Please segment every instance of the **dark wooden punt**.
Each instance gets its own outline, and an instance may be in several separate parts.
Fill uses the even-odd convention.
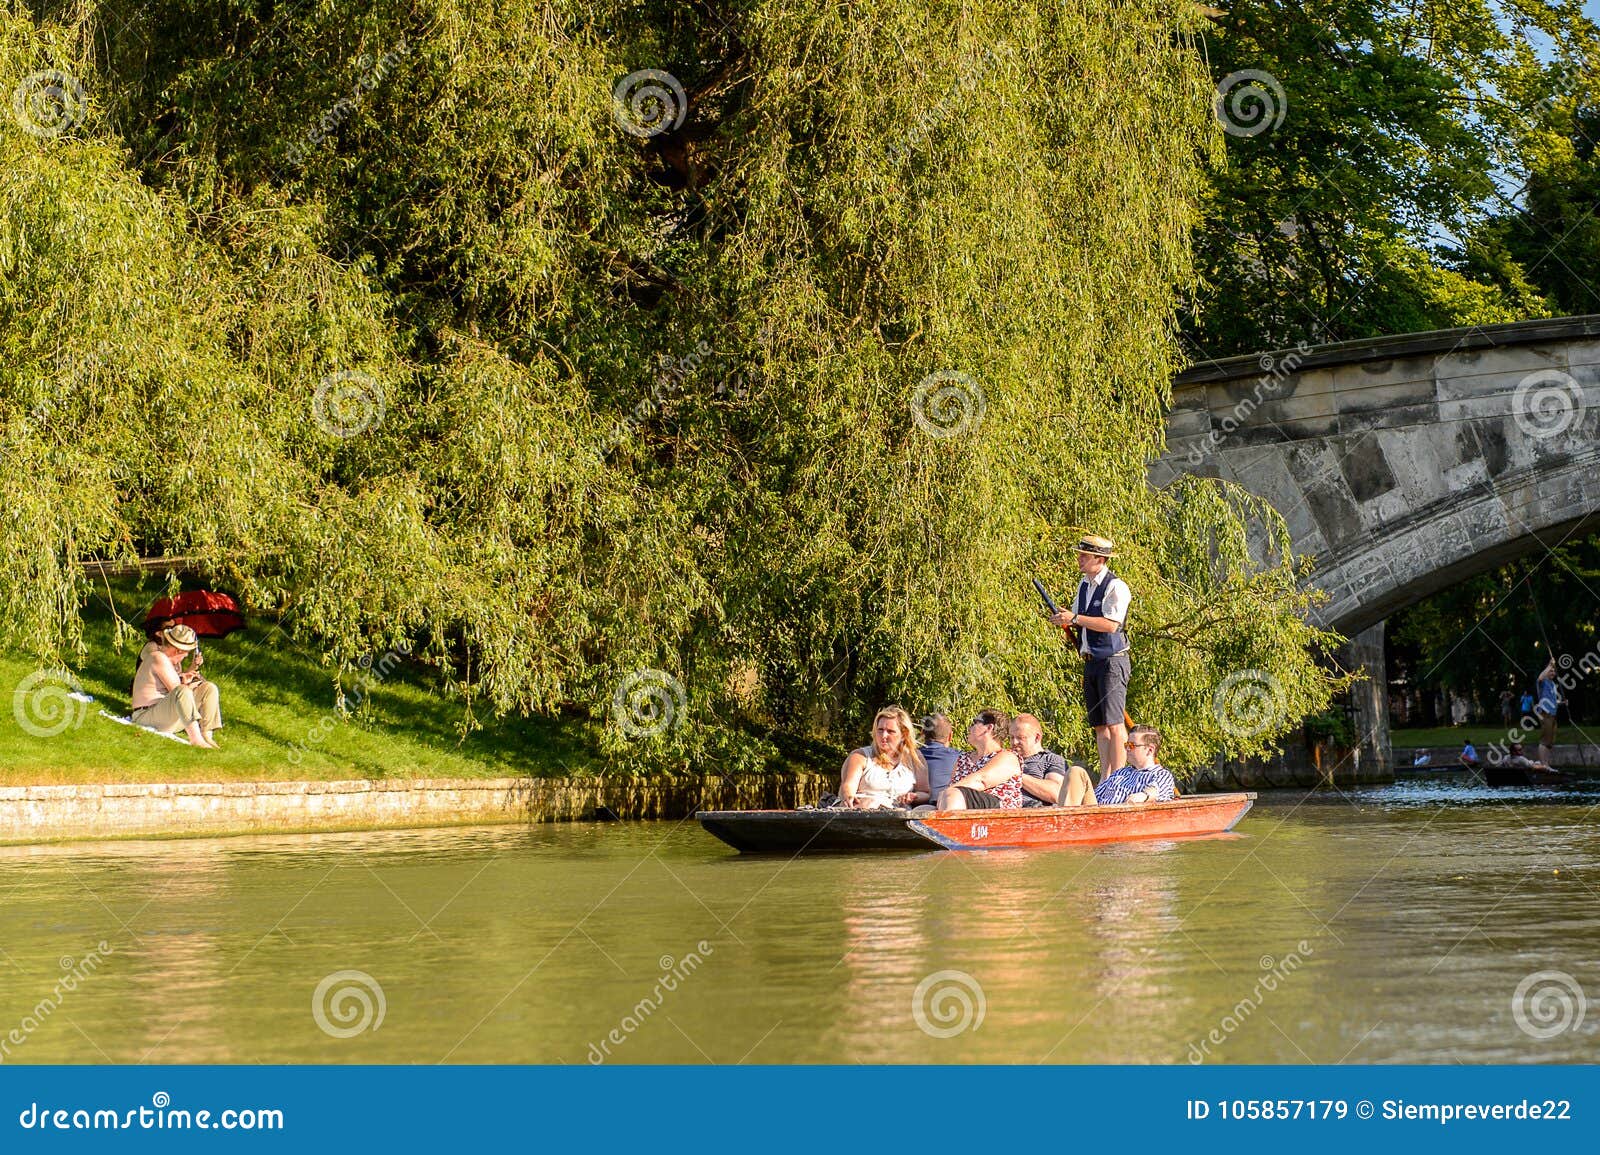
[[[696,816],[708,832],[745,853],[800,853],[878,849],[969,849],[1036,848],[1222,833],[1232,828],[1252,806],[1254,792],[1187,796],[1168,802],[1108,806],[1027,808],[1014,810],[951,811],[914,813],[904,810],[706,811]]]
[[[1559,785],[1572,781],[1570,776],[1557,769],[1528,768],[1490,764],[1483,767],[1484,782],[1491,787],[1519,787]]]

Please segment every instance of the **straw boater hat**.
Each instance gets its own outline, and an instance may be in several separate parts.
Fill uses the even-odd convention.
[[[193,629],[187,625],[179,624],[165,628],[158,636],[164,643],[185,652],[194,651],[198,645],[197,637]]]
[[[1114,543],[1109,539],[1091,534],[1087,534],[1082,537],[1077,546],[1077,551],[1081,553],[1087,553],[1107,558],[1115,557]]]

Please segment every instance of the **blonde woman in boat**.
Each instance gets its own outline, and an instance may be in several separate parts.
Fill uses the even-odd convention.
[[[910,807],[930,800],[926,766],[918,750],[916,732],[909,714],[900,706],[885,706],[874,718],[872,744],[850,752],[842,767],[839,797],[843,805],[864,809]]]

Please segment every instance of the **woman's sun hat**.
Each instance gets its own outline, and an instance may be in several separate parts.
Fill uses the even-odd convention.
[[[198,646],[198,641],[194,630],[187,625],[177,624],[168,627],[162,631],[159,636],[164,643],[185,652],[194,651]]]

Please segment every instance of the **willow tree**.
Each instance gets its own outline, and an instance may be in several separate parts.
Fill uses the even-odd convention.
[[[1263,749],[1333,690],[1282,521],[1272,509],[1213,481],[1149,486],[1145,465],[1159,450],[1203,160],[1219,143],[1190,3],[1138,0],[1113,5],[905,0],[858,10],[819,0],[687,6],[428,0],[269,5],[75,3],[70,24],[5,23],[4,80],[57,70],[83,85],[83,114],[53,135],[5,124],[0,256],[8,490],[42,470],[41,495],[8,517],[4,628],[44,656],[72,648],[83,558],[185,555],[348,665],[376,647],[414,636],[454,693],[498,711],[586,710],[609,719],[617,746],[651,762],[750,764],[765,756],[761,726],[851,738],[876,704],[1028,707],[1080,726],[1076,663],[1036,612],[1029,576],[1069,589],[1073,540],[1086,527],[1118,538],[1135,600],[1135,712],[1172,733],[1179,761]],[[41,438],[20,415],[51,396],[75,407]],[[88,384],[62,368],[109,347]],[[1229,695],[1241,675],[1253,694],[1244,724]],[[633,710],[656,691],[671,719]]]

